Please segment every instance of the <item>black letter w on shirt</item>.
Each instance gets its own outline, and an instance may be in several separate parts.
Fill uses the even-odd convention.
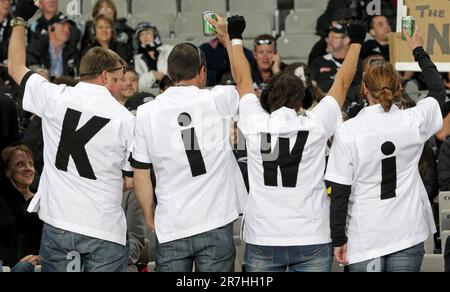
[[[57,169],[67,172],[70,155],[72,157],[78,172],[81,177],[93,180],[97,180],[89,160],[85,147],[88,142],[103,128],[109,123],[110,119],[101,118],[95,116],[86,123],[83,127],[78,130],[77,129],[82,113],[69,108],[66,113],[62,129],[61,138],[56,158],[56,164]]]
[[[266,186],[274,187],[278,187],[278,166],[281,171],[283,187],[288,188],[295,188],[297,184],[298,170],[299,172],[299,165],[302,159],[303,151],[310,132],[306,132],[298,132],[296,142],[291,153],[290,148],[290,138],[279,138],[275,147],[275,151],[272,152],[271,145],[271,135],[266,133],[261,133],[261,150],[264,172],[264,181]]]

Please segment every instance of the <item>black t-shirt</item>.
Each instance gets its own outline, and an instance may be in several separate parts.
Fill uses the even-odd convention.
[[[4,263],[4,265],[12,267],[18,263],[24,257],[30,255],[38,255],[39,251],[43,225],[43,222],[39,219],[36,213],[31,214],[26,211],[31,200],[25,201],[21,193],[14,188],[8,178],[0,176],[0,258]]]
[[[343,60],[334,59],[331,54],[327,54],[327,55],[317,58],[311,63],[312,80],[315,80],[323,91],[324,92],[328,92],[333,84],[334,80],[339,68],[341,67]],[[361,59],[358,63],[357,71],[354,79],[351,87],[360,85],[362,76]]]
[[[376,40],[369,40],[364,43],[364,44],[361,51],[361,59],[364,59],[369,56],[378,54],[383,56],[387,62],[391,59],[388,58],[390,57],[389,52],[389,45],[383,45],[379,44]]]

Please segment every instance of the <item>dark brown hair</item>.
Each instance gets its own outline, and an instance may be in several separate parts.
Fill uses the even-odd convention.
[[[104,71],[112,70],[120,66],[126,67],[126,63],[118,54],[111,50],[101,47],[95,47],[91,49],[82,57],[80,67],[80,80],[83,81],[91,80],[95,79]]]
[[[369,68],[365,73],[363,77],[363,83],[371,94],[373,98],[379,101],[385,112],[389,112],[391,108],[395,101],[395,97],[399,95],[401,87],[400,80],[398,74],[391,63],[378,61],[371,64]]]
[[[173,82],[177,83],[184,80],[190,80],[194,78],[199,74],[200,70],[204,67],[206,68],[206,59],[202,51],[192,44],[188,43],[183,43],[174,47],[169,56],[168,61],[168,74]]]
[[[101,7],[103,3],[107,3],[108,7],[111,8],[114,12],[114,20],[118,19],[117,18],[117,10],[116,6],[114,2],[110,0],[98,0],[93,9],[92,16],[94,18],[96,18],[99,14]]]
[[[302,105],[305,94],[305,88],[301,79],[293,74],[288,74],[284,73],[274,77],[270,80],[266,89],[262,91],[261,98],[261,105],[269,114],[283,107],[287,107],[295,110],[299,110]]]

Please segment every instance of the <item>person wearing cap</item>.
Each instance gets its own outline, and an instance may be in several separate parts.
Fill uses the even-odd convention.
[[[328,54],[317,58],[311,63],[312,80],[317,83],[320,88],[325,92],[329,91],[335,79],[337,73],[341,67],[346,57],[350,47],[350,39],[346,31],[345,25],[338,23],[336,26],[331,28],[327,38],[327,48]],[[359,86],[361,82],[362,75],[361,66],[361,61],[359,61],[356,74],[348,94],[349,94],[344,110],[354,101],[356,101],[359,94]]]
[[[277,46],[276,39],[271,35],[265,34],[256,37],[254,41],[254,50],[253,54],[254,56],[255,62],[252,67],[252,77],[254,84],[258,89],[263,90],[265,86],[273,76],[280,73],[287,67],[286,64],[282,63],[280,57],[277,53]]]
[[[27,47],[27,65],[30,66],[37,65],[48,69],[50,77],[69,76],[73,77],[78,76],[78,70],[80,62],[80,55],[78,49],[70,44],[70,43],[73,21],[66,16],[62,14],[60,16],[52,19],[47,34],[42,35],[37,39],[32,40],[30,44]]]
[[[67,17],[61,12],[59,12],[59,5],[58,0],[45,0],[41,2],[41,10],[42,16],[40,17],[29,25],[28,34],[28,44],[44,35],[48,35],[48,28],[53,24]],[[76,46],[81,38],[81,31],[79,30],[74,22],[72,22],[70,28],[71,33],[70,42],[69,42],[71,46]]]
[[[160,38],[157,28],[148,22],[141,22],[136,26],[135,33],[135,38],[138,45],[138,52],[134,57],[134,63],[136,72],[139,74],[139,91],[150,91],[152,87],[166,75],[168,58],[173,48],[171,45],[163,45]]]

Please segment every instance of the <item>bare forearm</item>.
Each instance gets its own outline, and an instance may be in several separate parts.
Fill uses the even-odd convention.
[[[237,87],[240,97],[242,97],[246,94],[250,93],[254,93],[250,65],[244,53],[243,46],[237,45],[232,46],[230,41],[227,45],[227,48],[229,56],[232,73],[237,85]]]
[[[150,177],[150,170],[135,170],[134,180],[134,185],[137,199],[143,211],[145,219],[148,224],[153,224],[154,217],[153,206],[153,188],[152,183]]]
[[[20,84],[23,78],[28,71],[30,71],[26,66],[26,55],[25,38],[26,28],[22,26],[17,26],[13,28],[9,45],[8,54],[8,70],[10,75],[14,80],[18,84]]]

